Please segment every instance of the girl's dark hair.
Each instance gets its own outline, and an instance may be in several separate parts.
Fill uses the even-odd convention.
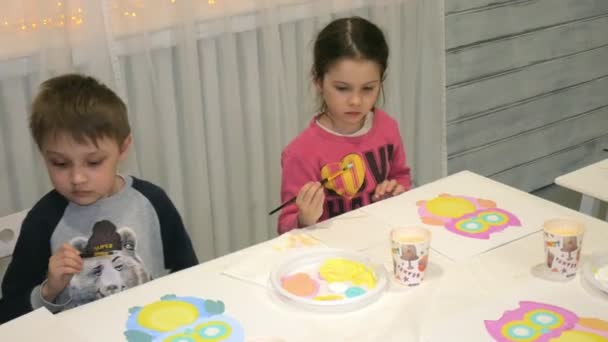
[[[319,32],[314,44],[314,51],[312,71],[312,77],[314,81],[322,81],[325,74],[333,64],[344,58],[348,58],[374,61],[379,65],[381,81],[385,80],[385,74],[388,64],[389,49],[382,30],[377,26],[371,22],[360,17],[348,17],[334,20]],[[321,106],[321,111],[326,110],[324,102]]]

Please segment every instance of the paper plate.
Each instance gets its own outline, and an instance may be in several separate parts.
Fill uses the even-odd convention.
[[[582,270],[583,276],[592,286],[608,295],[608,253],[593,253],[590,257],[582,266]]]
[[[364,255],[353,252],[331,249],[302,253],[287,259],[270,273],[270,281],[273,292],[283,301],[298,307],[314,311],[331,312],[345,312],[359,309],[372,303],[378,299],[387,287],[388,281],[386,270],[383,266],[374,263]]]

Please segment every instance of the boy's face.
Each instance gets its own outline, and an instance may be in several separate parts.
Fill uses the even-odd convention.
[[[57,191],[69,200],[79,205],[90,205],[105,197],[109,196],[120,190],[122,182],[117,175],[118,163],[126,157],[131,140],[130,135],[121,146],[113,139],[105,137],[97,140],[97,147],[92,141],[88,140],[84,143],[77,143],[70,134],[61,132],[57,134],[48,136],[45,140],[41,150],[52,184]]]

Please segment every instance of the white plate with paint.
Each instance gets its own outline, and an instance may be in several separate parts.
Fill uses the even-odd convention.
[[[590,257],[582,266],[582,270],[583,276],[592,286],[601,291],[608,294],[608,253],[593,253]]]
[[[331,249],[326,249],[299,254],[288,259],[271,272],[270,281],[272,289],[279,298],[289,304],[302,308],[314,311],[329,312],[345,312],[360,309],[376,301],[382,294],[386,288],[388,283],[387,273],[384,266],[373,263],[370,259],[360,253]]]

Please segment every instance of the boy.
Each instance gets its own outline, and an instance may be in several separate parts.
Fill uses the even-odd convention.
[[[43,306],[54,312],[81,305],[143,283],[147,281],[197,264],[197,259],[178,212],[163,190],[148,182],[132,177],[117,174],[118,165],[126,156],[132,141],[125,104],[114,92],[91,77],[72,74],[52,78],[43,83],[33,103],[30,124],[31,133],[44,159],[49,176],[54,188],[34,205],[25,219],[13,254],[13,258],[2,283],[3,298],[0,307],[0,322],[6,321]]]

